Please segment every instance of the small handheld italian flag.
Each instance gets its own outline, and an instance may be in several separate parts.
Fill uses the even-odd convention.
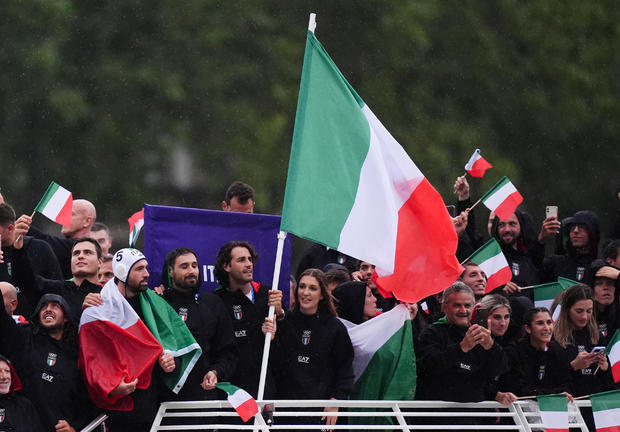
[[[144,208],[131,216],[128,220],[130,232],[129,233],[129,246],[132,247],[136,244],[140,231],[144,224]]]
[[[489,292],[495,288],[504,285],[512,279],[512,272],[498,242],[493,237],[480,248],[471,255],[465,262],[470,261],[478,265],[484,272],[487,277],[487,284],[485,293]]]
[[[610,391],[591,395],[589,399],[590,399],[592,406],[594,420],[597,432],[620,432],[620,390]]]
[[[224,391],[228,394],[228,401],[236,411],[245,423],[259,412],[256,400],[248,393],[244,390],[233,385],[228,382],[216,383],[216,387]]]
[[[480,178],[484,176],[486,170],[494,167],[484,159],[481,155],[479,149],[476,149],[465,166],[465,171],[473,177]]]
[[[563,394],[555,394],[551,395],[537,396],[542,422],[547,432],[569,432],[567,396]]]
[[[618,383],[620,380],[620,330],[616,330],[611,340],[607,346],[606,350],[612,370],[612,374],[615,382]]]
[[[523,198],[508,178],[504,176],[481,198],[481,200],[485,206],[495,213],[496,216],[501,220],[506,220],[513,214],[519,204],[523,202]]]
[[[67,190],[53,181],[52,181],[38,204],[35,208],[35,210],[52,220],[64,226],[71,227],[73,200],[71,192]]]

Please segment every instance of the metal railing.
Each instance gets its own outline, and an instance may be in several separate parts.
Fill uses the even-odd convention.
[[[97,430],[97,429],[102,432],[105,432],[105,425],[104,421],[109,417],[106,414],[102,413],[87,425],[83,428],[82,428],[80,432],[91,432]]]
[[[243,424],[228,402],[224,401],[168,402],[162,403],[150,431],[213,430],[253,430],[257,431],[298,430],[326,430],[325,424],[312,424],[325,415],[323,407],[338,407],[340,411],[329,414],[343,420],[329,429],[338,430],[374,430],[397,431],[436,430],[504,430],[528,432],[545,430],[541,422],[537,403],[532,401],[519,401],[508,406],[492,401],[473,403],[459,403],[440,401],[378,401],[312,400],[276,400],[259,403],[272,403],[274,407],[273,424],[268,426],[261,415],[256,415],[254,424]],[[569,404],[569,415],[570,427],[586,432],[588,430],[578,408],[591,406],[589,400],[580,400]],[[305,423],[297,424],[301,419],[305,419]]]

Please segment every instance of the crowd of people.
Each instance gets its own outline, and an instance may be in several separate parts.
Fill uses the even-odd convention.
[[[437,294],[409,304],[417,368],[415,399],[466,402],[494,400],[507,405],[524,396],[565,393],[567,400],[616,388],[604,347],[620,327],[619,283],[620,265],[620,219],[602,245],[598,217],[587,209],[562,220],[555,216],[547,217],[538,228],[530,214],[518,209],[505,221],[490,215],[487,234],[497,240],[513,274],[510,282],[489,292],[484,270],[466,258],[484,244],[486,236],[477,231],[466,177],[459,177],[455,184],[458,214],[452,219],[460,241],[456,253],[465,270],[458,281]],[[177,394],[162,385],[164,377],[179,367],[178,359],[163,351],[157,359],[148,388],[139,388],[137,377],[126,377],[103,390],[109,401],[131,396],[131,407],[107,411],[109,431],[148,431],[161,401],[226,399],[215,384],[228,381],[257,397],[265,334],[271,334],[272,342],[264,399],[348,399],[354,387],[354,350],[343,320],[359,325],[397,306],[399,300],[381,295],[372,281],[374,266],[318,244],[307,249],[290,279],[290,305],[283,305],[282,293],[253,279],[258,255],[252,244],[239,238],[222,245],[214,263],[219,287],[214,293],[201,291],[201,268],[197,254],[183,245],[167,252],[162,271],[162,285],[155,289],[181,318],[203,351]],[[138,250],[125,248],[114,252],[109,228],[96,220],[96,206],[84,199],[74,200],[71,225],[63,228],[61,237],[38,231],[29,215],[18,216],[0,194],[0,292],[7,314],[0,314],[0,430],[77,431],[102,412],[83,368],[78,366],[80,354],[78,327],[83,309],[103,305],[102,287],[118,290],[138,316],[144,316],[139,296],[148,289],[148,260]],[[235,181],[228,190],[221,210],[252,213],[254,209],[254,192],[248,185]],[[558,295],[552,308],[534,307],[534,286],[562,277],[575,282]],[[324,415],[296,420],[301,423],[336,423],[338,417],[329,415],[335,408],[326,408]],[[545,242],[557,240],[557,253],[545,257]],[[262,415],[270,422],[272,406],[266,405]],[[582,414],[593,431],[591,411]],[[273,320],[267,318],[270,306],[276,308]]]

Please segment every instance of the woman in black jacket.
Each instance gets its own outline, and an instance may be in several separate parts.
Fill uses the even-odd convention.
[[[323,272],[317,269],[308,269],[301,274],[295,293],[295,301],[293,311],[287,314],[283,321],[278,321],[272,356],[279,399],[347,399],[353,387],[353,348],[346,328],[336,317],[336,313],[331,296],[327,290],[327,286]],[[337,417],[325,417],[326,425],[336,424]],[[316,423],[319,417],[299,419],[301,422]],[[326,413],[338,409],[325,408]]]

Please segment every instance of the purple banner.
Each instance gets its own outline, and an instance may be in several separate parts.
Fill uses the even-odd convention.
[[[214,291],[218,284],[214,275],[214,265],[216,256],[221,246],[230,241],[237,240],[249,241],[255,248],[259,257],[254,269],[254,280],[268,285],[272,284],[277,245],[277,236],[280,226],[281,216],[229,212],[178,207],[159,206],[144,204],[144,253],[148,260],[150,277],[149,286],[158,286],[161,282],[161,273],[165,255],[172,249],[179,247],[189,247],[196,251],[203,281],[201,290]],[[292,241],[292,236],[287,236],[284,247],[278,287],[282,292],[288,305],[290,264]]]

